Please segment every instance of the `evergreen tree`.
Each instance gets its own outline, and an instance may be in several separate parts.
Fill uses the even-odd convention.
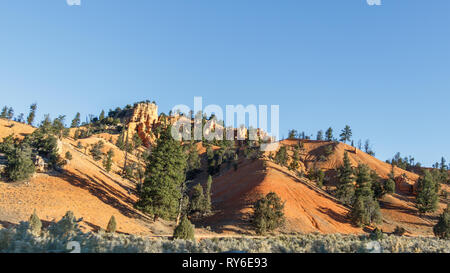
[[[146,173],[147,177],[144,183],[139,200],[137,204],[137,208],[147,213],[153,214],[156,218],[161,217],[165,219],[173,219],[177,216],[179,201],[182,196],[180,189],[185,180],[186,156],[180,143],[171,137],[171,128],[169,127],[162,131],[160,136],[148,160]]]
[[[5,105],[2,109],[0,116],[0,118],[4,118],[6,119],[8,115],[7,112],[8,114],[8,107],[6,106]]]
[[[323,139],[323,131],[321,130],[319,130],[317,134],[316,140],[317,139],[318,141],[322,141]]]
[[[423,177],[419,178],[417,187],[416,205],[420,213],[433,212],[436,210],[438,205],[438,201],[437,184],[432,175],[428,170],[425,170]]]
[[[104,142],[100,140],[100,141],[96,142],[98,143],[93,144],[90,152],[92,156],[95,161],[98,161],[102,159],[103,153],[101,150],[104,146]]]
[[[8,163],[6,169],[6,173],[8,178],[12,181],[18,181],[25,180],[31,177],[35,170],[34,164],[31,158],[31,153],[32,153],[31,149],[27,143],[23,143],[12,150],[11,153],[7,154]]]
[[[291,130],[289,130],[288,135],[288,139],[294,139],[298,137],[298,133],[297,130],[293,129]]]
[[[205,195],[205,203],[204,207],[206,212],[210,212],[212,208],[211,197],[211,189],[213,180],[211,174],[208,178],[206,186]]]
[[[137,133],[135,133],[132,138],[133,149],[137,149],[142,146],[143,142],[142,140]]]
[[[32,125],[33,125],[34,120],[36,115],[37,105],[36,103],[35,103],[30,106],[30,112],[27,118],[27,124]]]
[[[281,146],[276,154],[275,158],[275,162],[280,165],[282,166],[286,166],[288,159],[287,149],[286,146]]]
[[[206,210],[205,205],[206,204],[203,188],[199,182],[198,184],[193,187],[193,192],[190,200],[191,200],[190,206],[191,204],[191,209],[190,209],[192,213],[197,212],[203,213]]]
[[[189,240],[194,240],[195,238],[195,231],[194,227],[191,223],[186,216],[184,216],[181,221],[179,225],[175,228],[173,236],[174,239]]]
[[[124,141],[125,135],[124,131],[122,131],[117,140],[115,145],[121,150],[125,150],[125,145]]]
[[[80,116],[81,118],[79,111],[75,116],[73,120],[72,119],[71,128],[76,128],[80,126],[80,120],[81,122]]]
[[[283,225],[285,221],[284,211],[284,204],[276,193],[272,192],[257,201],[255,205],[254,212],[252,216],[252,224],[257,234],[265,234],[266,232],[270,232]]]
[[[14,116],[14,111],[12,107],[11,106],[8,110],[7,114],[7,118],[8,120],[12,120]]]
[[[73,156],[72,155],[68,150],[65,154],[65,158],[68,160],[72,160]]]
[[[114,151],[111,149],[110,149],[105,156],[103,161],[103,165],[106,171],[109,173],[111,170],[113,162]]]
[[[37,217],[36,209],[34,209],[33,213],[30,217],[28,223],[29,221],[29,225],[30,231],[33,235],[38,236],[41,234],[42,227],[42,223],[38,216]]]
[[[450,204],[447,204],[447,208],[444,211],[440,216],[437,224],[434,226],[433,231],[435,235],[436,236],[442,239],[450,240]]]
[[[330,127],[329,127],[326,132],[325,135],[326,133],[326,140],[328,141],[332,141],[333,139],[333,129]]]
[[[106,111],[102,110],[99,116],[99,121],[102,122],[105,118],[105,112]]]
[[[290,169],[295,170],[297,170],[299,166],[300,158],[299,152],[298,149],[294,149],[293,152],[292,160],[290,164]]]
[[[396,189],[395,177],[394,166],[393,164],[391,170],[391,171],[389,175],[388,174],[388,179],[386,180],[384,185],[384,189],[386,193],[391,194],[395,193]]]
[[[198,153],[197,147],[195,144],[191,143],[188,148],[187,165],[187,179],[189,180],[194,179],[198,172],[200,171],[201,165],[200,157]]]
[[[340,135],[340,141],[343,141],[345,143],[348,141],[350,141],[352,136],[352,132],[350,126],[346,125],[344,129],[342,131]]]
[[[347,152],[344,153],[343,165],[339,168],[338,173],[338,182],[336,195],[338,199],[340,199],[343,203],[347,205],[351,205],[354,201],[355,190],[353,173],[353,169],[351,165],[349,157]]]
[[[381,221],[381,217],[380,208],[377,200],[375,200],[371,185],[371,178],[369,166],[360,164],[357,169],[356,174],[356,178],[357,188],[355,194],[356,197],[350,214],[353,224],[361,227],[373,224],[374,223],[379,224]]]
[[[112,215],[108,223],[106,231],[108,232],[106,233],[115,233],[116,231],[116,225],[117,227],[116,221],[114,215]]]

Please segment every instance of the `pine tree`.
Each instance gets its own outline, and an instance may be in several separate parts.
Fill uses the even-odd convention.
[[[444,211],[440,216],[437,224],[434,226],[433,231],[435,235],[436,236],[442,239],[450,240],[450,204],[447,204],[447,208]]]
[[[124,141],[125,135],[124,131],[122,131],[117,140],[115,145],[121,150],[125,150],[125,145]]]
[[[392,165],[390,174],[388,175],[388,179],[386,180],[384,185],[384,189],[386,193],[391,194],[395,193],[396,189],[395,177],[394,166],[395,165]]]
[[[286,166],[288,159],[287,149],[286,146],[281,146],[276,154],[275,158],[275,162],[280,165],[282,166]]]
[[[437,184],[432,175],[428,170],[425,170],[423,177],[419,178],[417,187],[416,205],[420,213],[433,212],[436,210],[438,205],[438,201]]]
[[[72,160],[73,156],[72,155],[68,150],[65,154],[65,158],[68,160]]]
[[[99,116],[99,120],[100,122],[104,120],[105,118],[105,112],[106,111],[102,110]]]
[[[27,118],[27,124],[32,125],[34,121],[36,115],[37,105],[36,103],[35,103],[30,106],[30,112]]]
[[[318,141],[322,141],[323,139],[323,131],[321,130],[319,130],[317,134],[316,140],[317,139]]]
[[[109,173],[111,170],[113,162],[114,151],[111,149],[110,149],[105,156],[103,161],[103,165],[106,171]]]
[[[11,106],[8,110],[7,114],[7,118],[8,120],[12,120],[14,116],[14,111],[12,107]]]
[[[280,198],[276,193],[272,192],[257,201],[255,205],[254,213],[252,216],[252,224],[257,234],[264,234],[282,226],[285,222],[284,209],[284,204]]]
[[[11,153],[7,154],[8,163],[6,169],[6,173],[8,178],[12,181],[18,181],[25,180],[31,177],[35,170],[34,164],[31,158],[31,153],[32,153],[31,149],[27,143],[22,143],[19,147],[12,149]]]
[[[80,113],[78,112],[75,116],[73,120],[72,119],[71,128],[75,128],[79,127],[81,119],[80,118]]]
[[[340,135],[340,141],[343,141],[345,143],[348,141],[350,141],[352,136],[352,132],[350,126],[346,125],[344,129],[342,131]]]
[[[191,199],[191,204],[190,202],[191,208],[191,212],[198,212],[202,213],[205,212],[205,198],[203,190],[203,188],[199,182],[198,184],[193,187],[193,191],[190,201]]]
[[[213,180],[211,174],[208,178],[205,191],[205,206],[204,204],[205,210],[206,212],[210,212],[212,208],[211,197],[211,189]]]
[[[294,149],[291,163],[290,164],[290,169],[295,170],[297,170],[299,166],[300,158],[299,152],[298,149]]]
[[[92,156],[95,161],[98,161],[102,159],[103,153],[101,150],[104,146],[104,142],[100,140],[100,141],[96,142],[98,143],[93,144],[90,152]]]
[[[328,141],[332,141],[333,139],[333,129],[330,127],[329,127],[326,132],[325,135],[326,133],[326,140]]]
[[[288,139],[294,139],[298,137],[298,133],[297,130],[293,129],[291,130],[289,130],[288,135]]]
[[[36,209],[34,209],[33,213],[30,217],[28,223],[29,221],[29,225],[30,231],[33,235],[38,236],[41,234],[42,227],[42,223],[38,216],[37,217]]]
[[[338,182],[336,195],[338,199],[340,199],[343,203],[347,205],[351,205],[354,201],[355,190],[353,173],[353,169],[351,165],[349,157],[347,152],[344,153],[343,166],[339,167],[338,176]]]
[[[8,107],[6,106],[5,105],[2,109],[0,116],[0,118],[7,118],[8,114],[7,116],[8,111]]]
[[[350,214],[353,224],[361,227],[373,224],[373,223],[378,224],[381,222],[381,217],[380,208],[377,200],[375,200],[373,192],[371,188],[371,179],[370,170],[367,165],[360,164],[357,169],[356,173],[357,179],[356,177],[357,188],[355,194],[355,200]]]
[[[196,175],[199,171],[201,167],[201,163],[196,144],[190,144],[188,148],[187,165],[187,179],[189,180],[194,179]]]
[[[173,236],[174,239],[189,240],[194,240],[195,238],[195,231],[194,227],[191,223],[186,216],[184,216],[181,221],[179,225],[175,228]]]
[[[171,128],[169,127],[162,131],[154,149],[148,159],[146,173],[147,177],[144,183],[140,198],[137,204],[137,208],[147,213],[153,214],[155,218],[161,217],[165,219],[174,219],[177,215],[179,201],[182,196],[180,189],[185,180],[186,156],[180,143],[171,137]]]
[[[143,142],[142,140],[137,133],[135,133],[132,138],[132,141],[133,149],[138,149],[141,145],[142,147]]]

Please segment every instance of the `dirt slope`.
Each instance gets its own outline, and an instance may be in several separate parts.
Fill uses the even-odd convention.
[[[298,180],[287,171],[273,163],[268,162],[268,167],[264,169],[262,161],[247,161],[240,165],[238,171],[231,170],[215,179],[212,187],[214,206],[217,214],[207,219],[206,223],[223,232],[246,232],[248,228],[248,214],[252,211],[251,206],[259,197],[272,191],[277,193],[285,203],[286,224],[283,232],[298,232],[345,233],[362,233],[361,229],[352,227],[344,217],[349,210],[337,202],[327,194],[304,181]]]
[[[0,143],[3,139],[3,138],[8,136],[12,134],[17,138],[21,139],[25,136],[30,134],[34,132],[35,128],[31,126],[21,123],[0,118]]]
[[[123,152],[109,142],[105,142],[104,153],[112,148],[115,152],[113,170],[110,174],[103,169],[101,161],[95,162],[91,156],[84,154],[84,149],[79,150],[75,148],[76,142],[70,139],[64,139],[62,155],[69,150],[73,158],[64,168],[63,173],[37,174],[28,182],[10,183],[0,182],[0,223],[4,226],[16,224],[20,221],[27,220],[35,208],[39,216],[44,222],[58,220],[69,210],[73,211],[77,217],[83,217],[82,226],[88,230],[97,230],[101,227],[105,229],[110,217],[114,215],[117,221],[119,233],[148,234],[171,233],[170,223],[158,223],[154,224],[145,216],[132,207],[137,199],[134,184],[128,180],[123,179],[117,173],[123,164]],[[96,136],[80,140],[83,145],[92,144],[102,139]],[[129,155],[130,161],[138,161],[133,155]]]

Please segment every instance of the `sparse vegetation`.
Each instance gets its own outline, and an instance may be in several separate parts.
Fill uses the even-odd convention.
[[[95,161],[98,161],[102,159],[103,155],[102,149],[104,146],[104,142],[100,140],[96,143],[92,145],[92,147],[90,151],[90,153]]]
[[[420,213],[434,212],[437,208],[438,202],[438,185],[431,174],[427,169],[424,173],[423,177],[419,178],[417,186],[416,205]]]
[[[252,224],[257,234],[264,234],[272,231],[280,227],[284,224],[285,220],[284,211],[284,204],[281,200],[276,193],[271,192],[257,201],[255,205],[254,212],[252,219]]]
[[[436,236],[442,239],[450,240],[450,204],[448,204],[446,209],[444,211],[440,216],[437,224],[434,226],[433,231],[435,235]]]
[[[195,238],[195,232],[194,227],[191,223],[186,216],[184,216],[181,221],[179,225],[175,228],[173,236],[174,239],[189,240],[194,240]]]
[[[43,230],[40,236],[36,236],[31,233],[28,222],[23,222],[15,228],[5,229],[0,229],[0,253],[26,253],[67,252],[67,242],[76,241],[80,243],[82,253],[172,253],[176,252],[183,253],[218,253],[232,251],[238,251],[252,253],[360,253],[369,252],[368,244],[371,240],[369,236],[363,235],[321,234],[304,234],[259,238],[222,238],[204,239],[198,242],[190,240],[151,239],[134,235],[108,234],[104,232],[94,233],[82,233],[76,223],[75,219],[71,218],[70,225],[55,223],[49,228],[53,231]],[[450,246],[447,240],[425,237],[409,237],[386,235],[379,241],[381,253],[450,253]],[[59,225],[64,228],[53,228]]]
[[[114,151],[111,149],[110,149],[105,156],[102,163],[106,171],[109,173],[111,170],[113,162]]]

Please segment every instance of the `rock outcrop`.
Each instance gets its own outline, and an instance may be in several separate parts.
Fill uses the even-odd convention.
[[[139,103],[129,110],[123,119],[123,122],[127,124],[126,127],[127,131],[124,136],[128,136],[128,140],[131,141],[132,137],[137,133],[143,142],[143,145],[148,146],[153,143],[154,139],[152,131],[155,127],[158,121],[158,106],[153,103]]]

